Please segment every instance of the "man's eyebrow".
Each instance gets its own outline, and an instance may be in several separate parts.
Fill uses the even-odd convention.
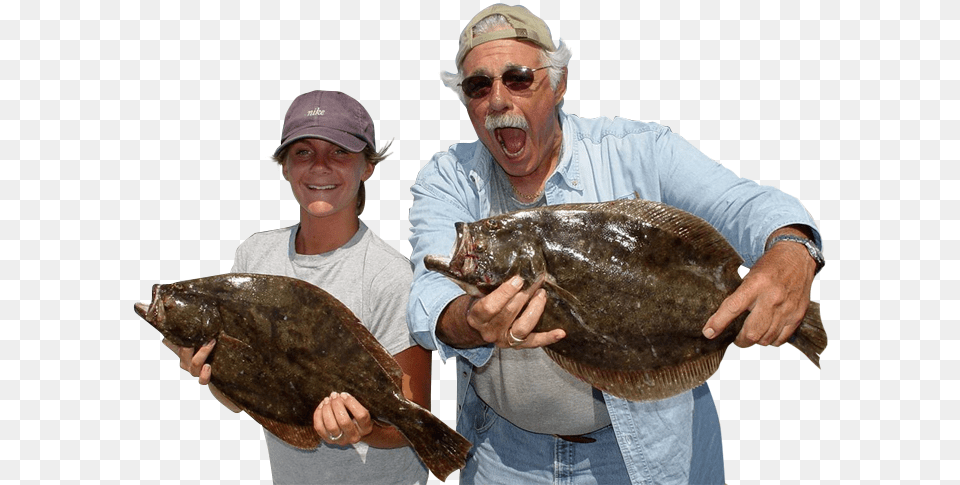
[[[482,75],[493,76],[490,71],[490,70],[485,67],[478,67],[474,71],[465,74],[465,77],[476,75]],[[500,72],[506,72],[507,70],[524,67],[523,65],[512,62],[506,62]]]
[[[475,75],[490,75],[490,73],[488,69],[484,67],[478,67],[469,73],[465,73],[465,77],[467,77]]]

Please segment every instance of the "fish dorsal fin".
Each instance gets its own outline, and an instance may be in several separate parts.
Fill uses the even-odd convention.
[[[591,204],[569,204],[550,206],[549,209],[554,211],[567,210],[595,212],[604,212],[616,218],[639,221],[675,236],[697,253],[710,256],[713,261],[722,261],[734,268],[739,267],[743,262],[742,258],[718,230],[702,218],[678,208],[659,202],[641,199],[622,199],[616,201]]]
[[[625,199],[609,205],[611,210],[632,217],[639,217],[654,226],[675,235],[702,254],[715,254],[717,258],[735,262],[737,267],[742,263],[742,259],[736,251],[718,230],[705,220],[693,214],[669,205],[659,202],[640,199]]]
[[[548,347],[543,347],[548,356],[561,367],[578,378],[612,395],[631,401],[648,401],[664,399],[679,394],[702,384],[717,370],[725,352],[725,347],[695,360],[684,362],[677,366],[665,367],[655,369],[638,371],[609,369],[599,369],[573,360],[553,351]]]

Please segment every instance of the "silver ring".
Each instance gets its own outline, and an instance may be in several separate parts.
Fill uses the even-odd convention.
[[[512,348],[517,346],[525,342],[525,339],[521,339],[515,336],[512,332],[512,328],[508,330],[508,335],[510,340],[509,345]]]
[[[340,439],[343,435],[343,431],[341,430],[339,434],[336,436],[328,435],[330,436],[328,436],[331,441],[336,441]]]

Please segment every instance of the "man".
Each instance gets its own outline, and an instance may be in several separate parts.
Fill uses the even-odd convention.
[[[461,478],[461,483],[666,483],[722,483],[724,478],[719,422],[707,385],[665,400],[645,403],[630,402],[599,392],[561,370],[538,348],[564,338],[564,331],[533,332],[545,305],[545,293],[536,286],[524,288],[517,277],[483,298],[472,298],[442,276],[425,270],[422,259],[429,254],[448,254],[455,240],[454,224],[524,208],[565,203],[605,201],[634,196],[661,201],[699,215],[720,230],[752,267],[740,288],[727,299],[702,328],[707,338],[719,335],[736,316],[751,311],[735,344],[781,345],[792,335],[807,308],[812,280],[823,263],[818,232],[808,214],[793,197],[735,176],[664,126],[619,119],[583,119],[561,111],[570,53],[562,41],[557,48],[545,23],[522,6],[493,5],[477,14],[461,33],[456,74],[445,73],[444,83],[459,93],[480,141],[458,144],[436,155],[421,171],[412,190],[414,201],[411,214],[414,275],[407,320],[418,343],[438,350],[443,359],[455,354],[458,364],[458,430],[475,445]]]

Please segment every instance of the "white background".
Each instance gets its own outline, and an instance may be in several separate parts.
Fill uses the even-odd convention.
[[[179,367],[157,332],[133,314],[133,302],[148,300],[151,285],[227,272],[237,245],[254,232],[292,224],[298,208],[270,155],[278,143],[284,114],[294,96],[313,89],[342,89],[361,101],[376,120],[379,141],[394,140],[392,154],[370,181],[364,221],[401,252],[407,254],[409,187],[422,163],[453,142],[476,140],[460,102],[437,80],[440,70],[452,70],[460,29],[486,2],[392,1],[67,1],[33,0],[0,4],[0,481],[268,481],[271,474],[260,427],[245,415],[229,413]],[[591,1],[582,3],[557,1],[528,3],[573,50],[565,111],[589,117],[612,116],[662,122],[735,172],[798,196],[820,224],[828,264],[813,286],[830,339],[819,371],[792,347],[731,349],[710,384],[721,416],[728,483],[960,481],[958,359],[949,354],[960,338],[958,307],[960,74],[960,3],[949,1]],[[433,411],[453,426],[455,392],[453,363],[434,365]]]

